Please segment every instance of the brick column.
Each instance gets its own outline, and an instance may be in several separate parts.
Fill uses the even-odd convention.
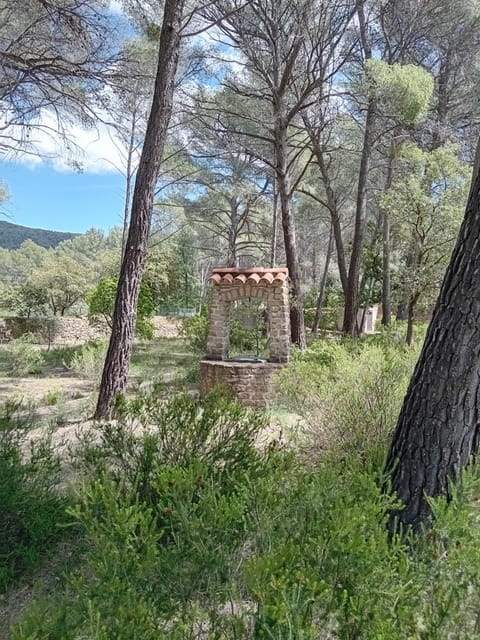
[[[272,288],[268,300],[269,325],[270,339],[270,353],[269,362],[284,363],[289,362],[290,356],[290,348],[291,344],[290,337],[290,318],[289,307],[288,286],[286,281],[279,286]]]
[[[209,329],[207,341],[207,359],[218,360],[225,360],[228,358],[229,338],[229,327],[230,301],[224,300],[220,295],[219,287],[213,286],[209,323]]]

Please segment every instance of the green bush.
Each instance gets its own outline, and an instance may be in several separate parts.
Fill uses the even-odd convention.
[[[65,510],[67,499],[58,492],[60,466],[59,458],[54,453],[48,437],[34,440],[27,445],[30,424],[25,421],[23,406],[18,401],[4,404],[0,418],[0,592],[20,574],[36,565],[51,543],[59,539],[64,533],[60,527],[66,521]]]
[[[203,315],[198,315],[183,319],[182,330],[182,334],[187,340],[188,345],[193,352],[199,354],[204,355],[207,349],[208,327],[208,318]]]
[[[194,625],[189,609],[199,593],[212,598],[214,610],[225,598],[224,589],[241,554],[247,531],[248,512],[254,508],[251,483],[263,482],[275,451],[261,453],[254,447],[258,432],[265,424],[264,416],[246,409],[217,393],[204,403],[183,394],[164,404],[151,397],[124,404],[119,423],[101,425],[100,440],[86,440],[76,460],[85,473],[85,482],[80,491],[77,506],[68,511],[84,532],[88,551],[79,569],[67,576],[64,594],[49,611],[40,613],[34,608],[13,637],[49,638],[77,637],[80,633],[90,638],[178,638],[187,618]]]
[[[76,374],[89,380],[95,382],[99,381],[102,373],[107,346],[106,342],[100,342],[90,341],[76,350],[73,354],[70,361],[69,366]]]
[[[382,447],[388,440],[394,427],[417,356],[417,351],[395,346],[373,344],[369,341],[347,341],[342,343],[319,340],[304,354],[297,355],[295,362],[283,371],[278,380],[283,400],[288,408],[301,416],[305,424],[305,435],[304,442],[308,456],[315,460],[327,450],[336,450],[342,455],[353,453],[362,456],[369,447]]]
[[[92,324],[104,321],[111,329],[118,283],[118,278],[103,278],[92,293],[88,296],[89,314],[89,319]],[[153,336],[153,327],[150,321],[154,314],[155,308],[153,292],[148,284],[142,282],[140,289],[137,306],[137,310],[136,331],[139,336],[145,339],[151,339]]]
[[[9,375],[14,376],[25,376],[31,374],[42,373],[43,354],[34,344],[35,338],[32,334],[28,333],[8,343],[6,348],[8,355],[8,359]]]
[[[377,448],[363,446],[359,456],[349,435],[341,455],[324,455],[317,465],[275,445],[263,450],[256,446],[258,432],[265,427],[265,417],[233,403],[219,393],[202,402],[183,394],[164,403],[149,395],[121,404],[119,422],[100,425],[78,450],[76,462],[83,474],[76,502],[67,512],[84,536],[84,553],[78,566],[60,579],[57,591],[32,604],[11,635],[12,640],[65,640],[87,638],[94,640],[219,639],[358,640],[362,639],[425,640],[476,638],[478,634],[478,603],[480,596],[480,529],[478,525],[480,474],[474,464],[451,488],[452,500],[436,499],[432,504],[435,520],[429,532],[390,538],[385,524],[399,503],[383,489],[389,483],[382,473],[383,429],[373,432]],[[341,394],[344,389],[332,375],[336,365],[352,385],[354,369],[368,366],[382,378],[393,380],[392,368],[402,353],[390,347],[351,342],[338,345],[321,343],[293,365],[306,364]],[[373,393],[367,383],[364,395],[363,417],[374,407],[375,420],[389,421],[389,411],[384,405],[372,406]],[[403,372],[411,365],[412,351],[404,351]],[[343,398],[338,405],[348,418],[351,408]]]

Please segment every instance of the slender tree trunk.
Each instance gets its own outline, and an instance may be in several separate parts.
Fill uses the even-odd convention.
[[[320,143],[316,134],[307,117],[304,117],[303,120],[308,133],[320,172],[327,198],[327,204],[331,217],[334,238],[336,247],[337,261],[342,288],[344,295],[346,295],[348,278],[345,253],[341,226],[340,217],[338,211],[336,194],[331,181]]]
[[[153,99],[134,189],[129,230],[119,281],[113,319],[113,327],[103,371],[95,417],[98,419],[112,415],[115,397],[125,391],[135,329],[137,303],[147,252],[148,237],[150,229],[155,187],[163,154],[168,125],[171,116],[175,77],[180,45],[180,31],[185,0],[166,0],[159,46],[158,62]]]
[[[371,97],[368,102],[363,143],[359,173],[353,243],[348,274],[347,290],[345,296],[345,304],[343,326],[343,330],[345,334],[355,335],[357,328],[357,318],[359,291],[359,283],[365,223],[367,212],[367,191],[371,157],[373,146],[373,135],[377,109],[375,100]],[[372,54],[365,12],[365,0],[356,0],[356,5],[360,34],[360,38],[366,60],[372,59]]]
[[[365,125],[365,129],[358,183],[356,210],[352,251],[349,266],[343,325],[343,330],[345,334],[355,335],[357,330],[356,323],[359,294],[359,284],[365,225],[367,213],[367,190],[373,141],[373,131],[376,114],[376,105],[374,100],[369,100]]]
[[[382,213],[382,326],[389,326],[391,323],[391,290],[390,241],[390,220],[388,212],[384,210]],[[388,166],[385,190],[388,190],[391,186],[393,178],[394,144],[392,143]]]
[[[465,216],[431,321],[421,355],[414,372],[393,437],[386,468],[391,475],[392,488],[405,506],[398,513],[392,515],[391,528],[410,525],[417,529],[429,523],[430,513],[428,498],[443,495],[450,499],[449,483],[478,451],[480,428],[480,378],[478,372],[480,357],[480,207],[480,175],[477,162]],[[480,154],[480,144],[476,154]]]
[[[228,244],[227,267],[238,267],[237,245],[238,215],[238,203],[236,197],[232,197],[229,202],[230,208],[230,225],[228,231]]]
[[[407,327],[406,338],[406,343],[409,347],[413,345],[413,337],[415,313],[416,305],[418,301],[418,294],[416,294],[410,298],[408,305]]]
[[[400,321],[407,321],[408,319],[408,304],[405,300],[401,300],[398,304],[397,306],[396,319]]]
[[[270,263],[270,267],[275,267],[277,262],[277,238],[278,216],[278,200],[277,183],[277,179],[274,174],[273,181],[273,212],[272,231],[271,246]]]
[[[291,334],[292,342],[302,350],[306,349],[306,341],[303,308],[303,298],[301,290],[301,280],[292,205],[292,198],[288,165],[287,138],[287,128],[281,115],[277,114],[275,124],[276,170],[278,194],[280,205],[286,257],[286,261],[292,286],[292,294],[290,310],[291,328]]]
[[[133,180],[135,172],[133,168],[133,156],[135,148],[136,122],[136,108],[132,115],[132,120],[127,153],[126,182],[123,222],[122,243],[121,254],[122,262],[125,253],[126,243],[129,224],[129,217]]]
[[[330,262],[334,246],[334,242],[333,223],[330,228],[329,239],[324,270],[322,276],[315,314],[314,320],[312,326],[312,335],[316,337],[320,321],[321,311],[324,304],[326,288]]]

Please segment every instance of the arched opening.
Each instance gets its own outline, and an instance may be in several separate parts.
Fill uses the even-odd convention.
[[[245,353],[243,357],[256,357],[273,362],[288,362],[290,354],[290,337],[288,287],[288,273],[287,269],[215,269],[211,277],[213,287],[208,340],[207,345],[207,359],[228,361],[231,357],[242,357],[241,353],[236,353],[242,346],[240,338],[243,334],[245,343],[249,341],[249,353]]]
[[[254,297],[248,297],[231,302],[229,318],[229,340],[228,359],[241,362],[257,361],[266,361],[269,356],[269,321],[268,306],[266,302]]]

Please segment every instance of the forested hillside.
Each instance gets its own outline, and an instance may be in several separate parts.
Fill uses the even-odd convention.
[[[35,244],[47,249],[56,247],[60,242],[74,238],[77,234],[65,232],[61,232],[36,228],[27,227],[0,220],[0,248],[7,249],[18,249],[25,240],[32,240]]]

